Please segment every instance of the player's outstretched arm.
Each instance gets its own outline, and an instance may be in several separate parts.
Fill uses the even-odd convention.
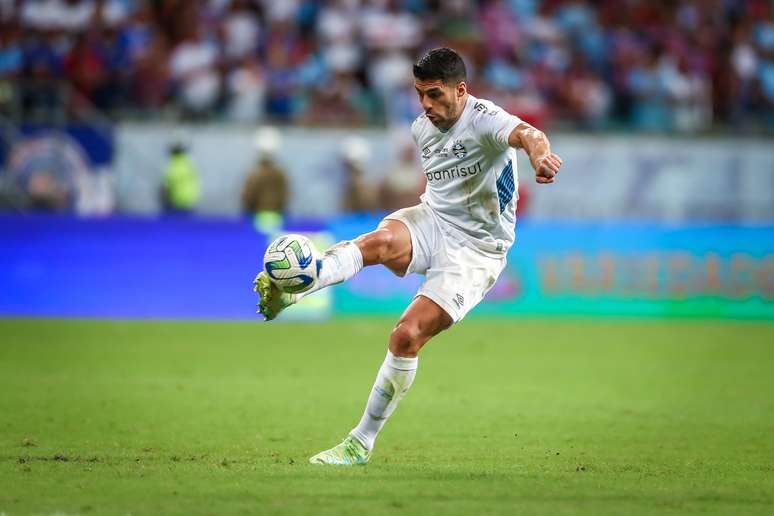
[[[526,122],[522,122],[510,133],[508,142],[511,147],[518,148],[523,148],[528,155],[532,165],[536,173],[536,182],[543,184],[553,183],[562,163],[561,157],[551,152],[550,144],[546,135]]]

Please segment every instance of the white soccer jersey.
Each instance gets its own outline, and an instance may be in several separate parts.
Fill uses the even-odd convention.
[[[508,137],[521,120],[488,100],[478,99],[469,94],[460,117],[448,131],[443,132],[437,128],[422,114],[412,123],[412,135],[420,151],[423,170],[427,179],[426,191],[421,198],[441,220],[444,232],[490,255],[503,256],[514,242],[515,232],[517,189],[516,151],[508,145]]]

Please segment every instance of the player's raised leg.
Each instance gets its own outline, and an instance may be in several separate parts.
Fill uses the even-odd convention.
[[[387,355],[379,370],[367,402],[364,413],[359,423],[341,443],[333,448],[322,452],[310,458],[310,463],[342,465],[364,464],[369,460],[377,435],[413,383],[418,364],[418,351],[435,335],[451,326],[453,320],[443,309],[430,299],[421,295],[416,297],[401,317],[391,333]]]
[[[323,288],[343,282],[354,276],[365,266],[383,264],[400,275],[406,270],[411,259],[411,237],[409,231],[403,223],[395,220],[383,220],[376,230],[365,234],[352,241],[343,241],[326,250],[319,262],[317,281],[311,289],[299,294],[290,294],[283,292],[272,283],[265,271],[260,273],[254,281],[255,291],[260,293],[259,311],[268,320],[274,319],[283,310],[306,296]]]

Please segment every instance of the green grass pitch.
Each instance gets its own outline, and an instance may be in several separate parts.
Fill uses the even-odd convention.
[[[372,462],[364,467],[338,468],[308,465],[307,457],[338,442],[358,420],[384,352],[391,319],[342,319],[324,324],[0,320],[0,514],[312,514],[319,515],[424,514],[587,514],[774,514],[774,324],[697,321],[575,320],[467,320],[429,343],[422,354],[416,382],[379,438]]]

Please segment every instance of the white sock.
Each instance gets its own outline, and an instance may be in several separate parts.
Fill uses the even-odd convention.
[[[410,387],[414,379],[418,363],[418,358],[396,357],[388,350],[385,360],[380,368],[373,386],[363,415],[359,424],[349,433],[370,450],[373,449],[377,435]]]
[[[323,255],[316,285],[310,290],[296,295],[298,300],[327,286],[338,284],[349,279],[358,273],[363,267],[363,257],[361,252],[357,245],[351,241],[345,241],[334,245],[327,250]]]

